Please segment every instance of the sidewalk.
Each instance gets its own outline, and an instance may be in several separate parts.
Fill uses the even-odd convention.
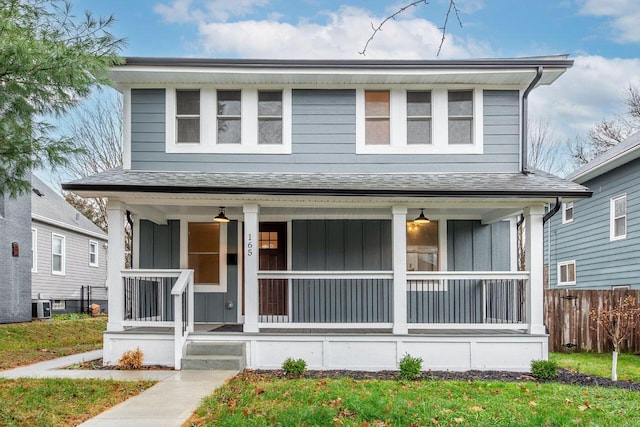
[[[124,381],[155,380],[160,382],[147,390],[111,408],[82,424],[83,427],[122,426],[122,427],[135,426],[139,427],[152,426],[162,427],[181,426],[199,405],[201,400],[223,384],[238,371],[173,371],[169,370],[131,371],[109,370],[71,370],[59,368],[102,357],[102,350],[90,352],[69,356],[28,366],[0,372],[0,377],[12,379],[23,377],[38,378],[61,378],[80,379],[84,378],[109,379]]]

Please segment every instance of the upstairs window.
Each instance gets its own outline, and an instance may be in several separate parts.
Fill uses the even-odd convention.
[[[390,91],[365,91],[365,145],[390,145]]]
[[[448,140],[450,145],[469,145],[473,143],[473,91],[448,91]]]
[[[283,144],[283,112],[282,91],[258,91],[258,144]]]
[[[241,90],[235,90],[231,91],[227,90],[219,90],[217,93],[217,144],[241,144]]]
[[[572,222],[574,217],[574,204],[573,202],[569,202],[567,203],[563,203],[563,211],[562,222],[563,224]]]
[[[407,144],[411,145],[416,144],[431,144],[431,136],[432,132],[431,119],[431,92],[427,91],[411,91],[407,93]]]
[[[610,240],[620,240],[626,238],[627,230],[627,199],[626,194],[611,199],[610,204]]]
[[[176,143],[200,143],[200,90],[176,90],[176,128],[177,132]]]

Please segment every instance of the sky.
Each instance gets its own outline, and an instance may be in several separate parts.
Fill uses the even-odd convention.
[[[640,8],[636,0],[456,0],[462,28],[453,14],[449,16],[446,38],[439,56],[437,54],[449,0],[434,0],[411,7],[384,26],[367,47],[366,56],[360,54],[375,25],[411,1],[344,0],[72,0],[74,11],[81,14],[85,9],[97,16],[113,15],[116,21],[112,27],[113,34],[128,40],[122,56],[163,57],[357,59],[429,59],[504,58],[566,54],[576,62],[553,86],[537,88],[530,96],[530,115],[533,120],[548,122],[557,144],[561,145],[568,139],[583,135],[598,121],[626,112],[623,99],[625,89],[632,85],[640,86]]]

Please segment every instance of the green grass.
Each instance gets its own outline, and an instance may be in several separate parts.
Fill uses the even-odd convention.
[[[591,375],[599,376],[607,378],[611,378],[611,371],[612,353],[550,353],[550,360],[555,361],[560,367]],[[617,371],[619,380],[628,380],[640,382],[640,356],[633,354],[619,354]]]
[[[8,427],[19,426],[75,426],[124,400],[141,392],[151,386],[154,382],[122,382],[99,380],[39,379],[20,379],[18,380],[0,380],[0,425]]]
[[[37,321],[32,322],[0,325],[0,370],[13,368],[72,354],[98,349],[102,347],[102,334],[106,327],[107,317],[102,317],[85,319],[71,320]]]
[[[268,426],[272,425],[321,426],[339,425],[362,426],[422,426],[431,425],[458,426],[558,426],[589,425],[640,425],[640,395],[636,392],[605,388],[569,386],[552,383],[469,382],[430,380],[411,382],[380,380],[327,379],[322,380],[302,379],[293,380],[269,378],[249,373],[238,376],[205,400],[187,424],[194,426]]]

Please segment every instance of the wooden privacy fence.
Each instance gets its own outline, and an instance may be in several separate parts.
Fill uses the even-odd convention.
[[[567,289],[557,290],[545,290],[545,322],[549,330],[549,351],[557,352],[570,350],[575,351],[609,352],[613,348],[610,340],[602,329],[591,330],[595,323],[590,318],[589,313],[592,307],[599,310],[617,305],[621,297],[631,295],[636,298],[636,302],[640,305],[640,290],[589,290]],[[640,320],[636,323],[635,332],[622,345],[621,351],[640,353]]]

